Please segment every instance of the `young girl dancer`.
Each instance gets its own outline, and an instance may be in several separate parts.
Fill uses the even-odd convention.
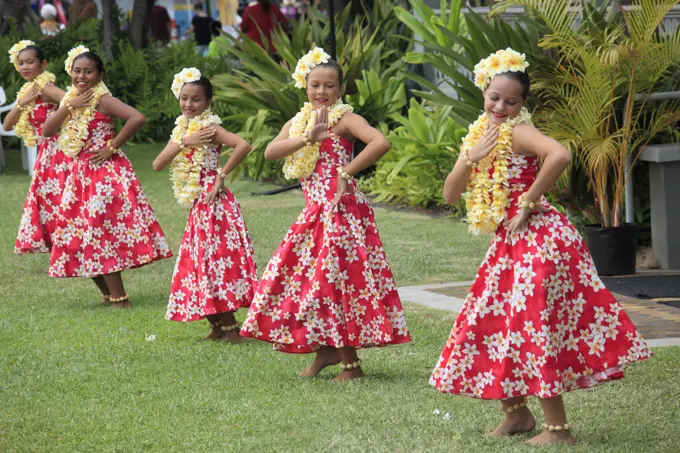
[[[62,100],[60,106],[46,121],[42,131],[45,136],[51,136],[61,128],[58,145],[65,154],[74,159],[62,198],[54,237],[49,274],[54,277],[91,277],[96,282],[106,301],[110,300],[112,308],[130,308],[130,302],[122,284],[121,271],[172,256],[166,239],[129,161],[120,149],[144,124],[145,118],[136,110],[112,96],[103,81],[104,73],[102,60],[82,45],[69,52],[65,65],[73,84]],[[126,123],[116,136],[113,128],[114,118],[121,118]]]
[[[172,91],[179,100],[182,115],[178,117],[170,141],[152,164],[155,171],[162,170],[172,162],[172,174],[175,196],[180,204],[191,208],[174,271],[166,319],[185,322],[208,318],[211,328],[208,338],[237,342],[241,340],[234,314],[237,309],[250,306],[257,283],[257,274],[251,242],[238,202],[224,184],[226,178],[248,154],[251,148],[248,142],[219,126],[221,119],[211,112],[212,84],[195,68],[188,68],[175,75]],[[223,168],[218,167],[222,144],[235,149]]]
[[[364,375],[355,349],[373,346],[404,343],[410,340],[400,301],[377,229],[373,212],[365,196],[359,191],[352,175],[371,165],[390,149],[390,142],[341,100],[343,69],[321,49],[317,47],[301,59],[293,76],[298,87],[306,87],[309,100],[266,149],[265,157],[269,159],[285,159],[284,172],[287,178],[301,178],[306,206],[290,229],[264,272],[241,334],[273,343],[275,349],[290,353],[317,353],[314,362],[300,376],[315,376],[325,367],[342,362],[341,371],[335,380],[353,379]],[[366,148],[352,161],[352,148],[355,138],[367,144]]]
[[[444,197],[447,203],[454,204],[466,189],[469,230],[475,234],[482,231],[495,233],[489,250],[473,284],[431,378],[431,383],[441,391],[480,398],[500,400],[506,417],[491,435],[496,436],[533,431],[536,422],[525,401],[527,396],[538,396],[545,417],[544,430],[529,442],[533,444],[574,443],[560,394],[623,377],[622,369],[629,363],[651,357],[651,352],[624,311],[598,277],[591,257],[577,230],[559,211],[549,205],[543,195],[552,187],[570,160],[570,153],[556,141],[545,136],[533,126],[525,106],[530,86],[525,56],[510,49],[494,53],[475,67],[476,84],[484,91],[484,114],[472,125],[463,141],[459,159],[445,182]]]
[[[56,137],[45,139],[42,135],[42,129],[47,116],[53,112],[65,93],[53,85],[56,76],[45,70],[47,64],[42,50],[31,41],[25,40],[19,42],[9,50],[10,60],[21,75],[27,81],[18,92],[15,107],[7,114],[3,126],[5,130],[14,129],[27,147],[37,146],[38,152],[32,180],[25,203],[14,251],[15,254],[32,253],[36,252],[45,253],[50,251],[52,244],[51,236],[55,229],[56,216],[65,182],[72,160],[58,149]]]

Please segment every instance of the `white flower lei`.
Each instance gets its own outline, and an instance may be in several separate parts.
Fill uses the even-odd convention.
[[[190,207],[197,196],[201,193],[200,174],[205,158],[205,154],[212,145],[208,144],[192,147],[182,147],[182,140],[184,136],[193,134],[213,124],[217,125],[222,123],[221,119],[208,108],[199,115],[190,120],[181,114],[175,121],[176,125],[172,132],[171,141],[183,148],[173,160],[171,167],[171,179],[173,183],[174,195],[178,203],[186,207]],[[193,152],[190,158],[187,156]]]
[[[32,147],[36,145],[38,138],[36,131],[32,124],[30,123],[29,118],[35,107],[35,100],[22,108],[19,119],[14,127],[15,133],[24,140],[25,146]],[[31,89],[37,84],[41,92],[46,85],[55,82],[56,78],[54,74],[44,70],[41,74],[36,77],[33,81],[25,83],[21,88],[17,94],[17,102]]]
[[[320,143],[313,143],[313,144],[305,146],[291,155],[286,157],[283,169],[284,174],[287,179],[305,178],[313,172],[319,157]],[[289,138],[301,137],[306,138],[313,127],[315,123],[317,112],[313,108],[311,103],[305,103],[300,112],[293,118],[289,132]],[[329,109],[328,116],[328,127],[331,128],[348,112],[352,112],[353,108],[349,105],[343,103],[340,99]]]
[[[9,57],[10,61],[15,67],[17,71],[19,71],[18,56],[23,50],[29,46],[33,46],[36,44],[32,41],[28,40],[22,40],[15,44],[9,51]]]
[[[88,125],[94,116],[98,104],[101,97],[105,95],[112,95],[102,80],[93,89],[94,94],[88,105],[75,109],[69,116],[67,120],[61,127],[58,144],[59,148],[69,157],[76,157],[85,145],[89,135]],[[72,85],[61,101],[60,106],[73,99],[80,94],[79,90]]]

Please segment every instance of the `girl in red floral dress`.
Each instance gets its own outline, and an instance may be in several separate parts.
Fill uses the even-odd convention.
[[[241,341],[234,313],[237,309],[250,306],[257,283],[257,274],[251,240],[241,213],[240,205],[223,183],[226,178],[248,154],[251,148],[248,142],[219,126],[222,120],[211,112],[212,84],[195,68],[187,68],[176,75],[172,92],[178,97],[182,114],[177,120],[171,139],[153,163],[154,170],[160,171],[172,163],[172,176],[176,200],[190,210],[173,276],[166,319],[185,322],[207,318],[212,328],[207,338],[235,342]],[[223,168],[218,167],[222,144],[235,149]]]
[[[621,378],[626,365],[650,357],[652,353],[622,308],[599,278],[587,248],[578,232],[565,216],[548,204],[543,194],[553,186],[571,159],[569,151],[531,125],[530,116],[524,107],[530,87],[524,55],[507,48],[478,63],[475,72],[477,85],[484,91],[484,114],[473,124],[461,147],[460,157],[445,182],[444,199],[454,205],[466,189],[469,228],[474,233],[482,231],[495,233],[490,247],[430,380],[441,391],[479,398],[500,400],[506,417],[491,435],[498,436],[532,431],[537,423],[525,402],[526,396],[538,396],[545,417],[544,430],[528,442],[532,444],[574,443],[562,399],[562,393]]]
[[[3,126],[5,130],[14,129],[27,147],[37,146],[38,151],[32,178],[24,208],[14,251],[15,254],[34,253],[46,253],[50,251],[52,244],[51,236],[55,229],[56,217],[62,194],[71,163],[71,159],[58,149],[56,137],[46,138],[42,137],[42,128],[47,116],[53,112],[65,93],[54,85],[55,75],[45,70],[47,64],[42,50],[31,41],[21,41],[10,49],[10,59],[27,83],[20,89],[15,106],[6,116]]]
[[[95,54],[80,46],[71,51],[66,61],[66,71],[71,75],[73,84],[62,100],[60,106],[46,121],[42,133],[48,137],[60,130],[58,145],[61,151],[74,160],[62,197],[53,243],[49,275],[55,277],[92,277],[113,308],[129,308],[131,304],[123,286],[121,273],[124,269],[137,267],[172,256],[167,241],[129,161],[119,148],[131,138],[145,123],[145,118],[136,110],[113,97],[103,83],[104,72],[102,60]],[[114,118],[119,118],[125,122],[121,131],[116,135],[113,128]]]
[[[356,350],[360,348],[405,343],[410,339],[402,308],[369,202],[359,190],[352,175],[375,163],[391,147],[386,138],[340,100],[343,79],[342,68],[318,47],[301,59],[294,75],[298,87],[307,87],[308,102],[265,150],[266,159],[285,159],[284,172],[288,178],[301,178],[306,204],[267,266],[240,334],[273,343],[276,350],[291,353],[317,353],[314,362],[299,375],[313,376],[329,365],[341,363],[341,372],[334,380],[358,379],[363,374]],[[352,159],[353,142],[357,139],[368,145],[356,158]]]

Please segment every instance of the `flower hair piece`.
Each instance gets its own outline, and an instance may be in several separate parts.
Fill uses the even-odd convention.
[[[194,82],[198,81],[201,77],[201,72],[196,68],[190,67],[192,68],[184,68],[179,74],[175,74],[171,88],[172,91],[176,98],[179,99],[182,87],[187,83]]]
[[[30,46],[34,46],[36,44],[32,41],[28,40],[22,40],[13,46],[9,51],[9,57],[10,61],[15,67],[17,71],[19,70],[18,59],[18,55],[25,49]]]
[[[331,57],[321,47],[316,47],[310,51],[298,61],[295,71],[292,76],[295,81],[295,86],[298,88],[306,88],[306,79],[311,70],[318,65],[328,63]]]
[[[67,59],[65,61],[65,70],[68,75],[71,76],[73,63],[76,58],[80,55],[84,53],[89,52],[89,48],[80,45],[71,49],[68,53]]]
[[[495,52],[485,59],[481,60],[474,68],[475,81],[475,85],[483,91],[495,76],[506,72],[524,72],[529,65],[526,60],[526,56],[510,48]]]

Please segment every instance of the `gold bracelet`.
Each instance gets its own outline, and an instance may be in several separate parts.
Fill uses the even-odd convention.
[[[107,143],[108,148],[112,151],[112,154],[116,154],[121,153],[121,150],[119,148],[115,148],[112,143],[112,140],[109,140]]]
[[[353,177],[353,176],[345,172],[343,168],[342,167],[338,167],[337,170],[339,176],[344,179],[348,181],[349,181],[354,178]]]
[[[526,198],[525,194],[522,194],[519,198],[519,207],[522,209],[528,208],[529,209],[534,209],[538,206],[537,202],[531,201],[526,200]]]

